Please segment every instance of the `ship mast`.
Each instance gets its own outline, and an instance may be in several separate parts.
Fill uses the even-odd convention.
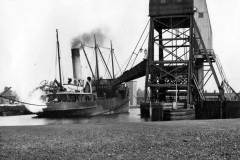
[[[112,71],[113,79],[115,79],[114,70],[114,63],[113,56],[114,52],[113,54],[114,51],[112,47],[112,41],[110,41],[111,46],[110,51],[111,49],[111,53],[112,67]]]
[[[95,35],[94,36],[94,40],[95,46],[94,47],[95,51],[96,63],[96,77],[98,81],[99,79],[99,70],[98,61],[98,57],[97,50],[98,48]]]
[[[59,41],[58,36],[58,29],[56,29],[56,33],[57,43],[57,50],[58,58],[59,70],[59,74],[60,86],[62,86],[62,81],[61,68],[61,63],[60,58],[61,60],[60,53]]]

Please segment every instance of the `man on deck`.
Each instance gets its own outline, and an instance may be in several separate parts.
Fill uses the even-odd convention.
[[[84,92],[87,93],[92,93],[92,86],[91,81],[91,77],[87,77],[87,81],[84,88]]]

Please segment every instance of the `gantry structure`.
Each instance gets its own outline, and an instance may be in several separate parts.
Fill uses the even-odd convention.
[[[207,99],[204,89],[209,80],[213,78],[218,90],[217,94],[219,101],[230,100],[238,100],[239,98],[237,94],[230,86],[227,80],[220,62],[213,50],[212,45],[212,31],[206,0],[150,0],[149,5],[149,15],[150,19],[149,26],[148,49],[148,54],[147,58],[134,67],[123,73],[115,82],[115,84],[145,76],[145,102],[166,102],[176,100],[184,103],[187,108],[190,108],[200,102]]]

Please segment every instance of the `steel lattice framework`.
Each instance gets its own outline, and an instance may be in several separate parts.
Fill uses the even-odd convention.
[[[173,102],[175,100],[185,103],[188,108],[201,102],[206,101],[206,95],[204,92],[204,88],[208,83],[213,78],[219,92],[213,94],[218,96],[218,100],[221,101],[229,100],[231,101],[240,99],[238,95],[229,84],[226,77],[220,62],[212,48],[212,39],[211,26],[207,9],[206,0],[150,0],[149,9],[150,18],[149,23],[148,54],[147,59],[141,62],[134,67],[124,72],[121,76],[117,78],[113,85],[141,77],[145,75],[145,102]]]
[[[194,12],[186,15],[155,16],[150,18],[149,42],[148,53],[148,58],[146,70],[146,77],[145,100],[150,96],[152,102],[170,101],[175,98],[171,94],[178,89],[179,93],[177,97],[180,101],[186,103],[189,107],[202,100],[205,100],[203,88],[213,74],[214,79],[219,89],[220,96],[223,96],[223,89],[219,81],[213,65],[215,61],[214,53],[206,49],[196,22],[194,20]],[[148,87],[150,91],[148,96]],[[208,69],[205,72],[204,69]]]

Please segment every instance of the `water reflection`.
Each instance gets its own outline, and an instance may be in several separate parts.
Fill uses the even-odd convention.
[[[57,119],[37,118],[33,118],[37,115],[28,115],[16,116],[0,117],[0,126],[22,126],[45,125],[49,125],[58,124],[56,125],[65,124],[90,124],[114,122],[140,122],[145,121],[140,118],[140,109],[130,109],[129,113],[122,114],[118,114],[105,116],[100,116],[88,118],[83,118],[63,119]]]

